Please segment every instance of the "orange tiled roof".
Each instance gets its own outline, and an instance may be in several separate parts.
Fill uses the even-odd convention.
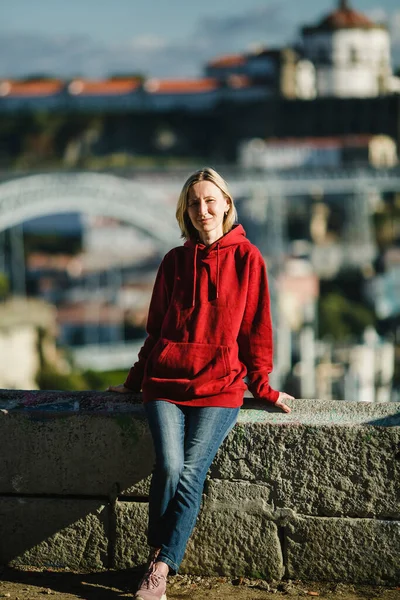
[[[201,79],[192,80],[156,79],[148,79],[144,85],[145,90],[149,93],[155,94],[192,93],[200,93],[214,90],[219,86],[216,80],[212,78],[203,78]]]
[[[94,80],[76,79],[71,82],[68,87],[69,93],[73,95],[117,95],[130,93],[135,90],[140,86],[141,82],[140,78],[126,78],[128,79],[106,80]]]
[[[32,81],[21,81],[5,80],[0,83],[0,96],[47,96],[61,92],[65,84],[60,80],[56,80],[42,81],[38,80]]]
[[[366,29],[379,28],[383,26],[378,25],[373,22],[363,14],[352,9],[349,5],[348,1],[342,0],[339,3],[338,9],[328,15],[315,27],[306,27],[302,30],[326,30],[349,29],[357,28]]]
[[[239,66],[245,64],[246,60],[243,54],[230,54],[228,55],[224,55],[208,62],[207,66],[212,67],[224,67]]]

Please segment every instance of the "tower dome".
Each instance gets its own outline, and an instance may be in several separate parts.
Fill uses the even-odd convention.
[[[372,97],[387,93],[390,88],[390,79],[392,75],[390,56],[390,37],[388,29],[385,25],[375,23],[365,15],[353,9],[349,0],[339,0],[334,11],[322,18],[318,24],[302,27],[304,56],[314,64],[316,71],[317,95],[322,96],[361,97]]]
[[[311,26],[307,26],[303,28],[303,33],[306,33],[322,31],[331,31],[343,29],[386,29],[385,25],[377,24],[375,23],[362,13],[355,10],[350,6],[349,0],[339,0],[337,9],[325,16],[317,25]]]

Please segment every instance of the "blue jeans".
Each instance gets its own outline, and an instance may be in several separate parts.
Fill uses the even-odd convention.
[[[200,508],[204,482],[209,468],[221,444],[234,425],[240,408],[200,407],[192,407],[185,405],[178,405],[162,400],[147,401],[144,406],[153,440],[156,458],[150,490],[148,540],[149,545],[161,549],[157,559],[168,564],[172,572],[177,572],[184,555],[187,543],[195,524]]]

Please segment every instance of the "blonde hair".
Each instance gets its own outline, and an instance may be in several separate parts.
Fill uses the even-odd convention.
[[[223,222],[223,234],[229,233],[237,219],[237,213],[232,196],[229,191],[226,181],[213,169],[209,167],[204,167],[191,175],[184,184],[179,197],[176,210],[176,216],[181,232],[181,237],[188,240],[197,236],[197,232],[191,222],[188,212],[188,197],[190,188],[199,181],[209,181],[218,187],[226,199],[229,203],[229,208]]]

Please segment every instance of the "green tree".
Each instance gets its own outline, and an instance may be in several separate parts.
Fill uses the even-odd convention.
[[[319,337],[323,338],[328,335],[337,340],[344,340],[350,337],[360,337],[368,325],[375,325],[375,316],[373,311],[367,307],[357,302],[350,300],[344,296],[336,292],[331,292],[326,295],[321,297],[319,303]]]
[[[53,390],[74,391],[87,390],[88,388],[87,382],[81,372],[74,372],[67,374],[61,373],[52,366],[50,365],[44,365],[40,370],[36,377],[36,381],[40,390]]]
[[[9,290],[9,280],[7,276],[4,273],[0,272],[0,299],[4,299],[7,297]]]

